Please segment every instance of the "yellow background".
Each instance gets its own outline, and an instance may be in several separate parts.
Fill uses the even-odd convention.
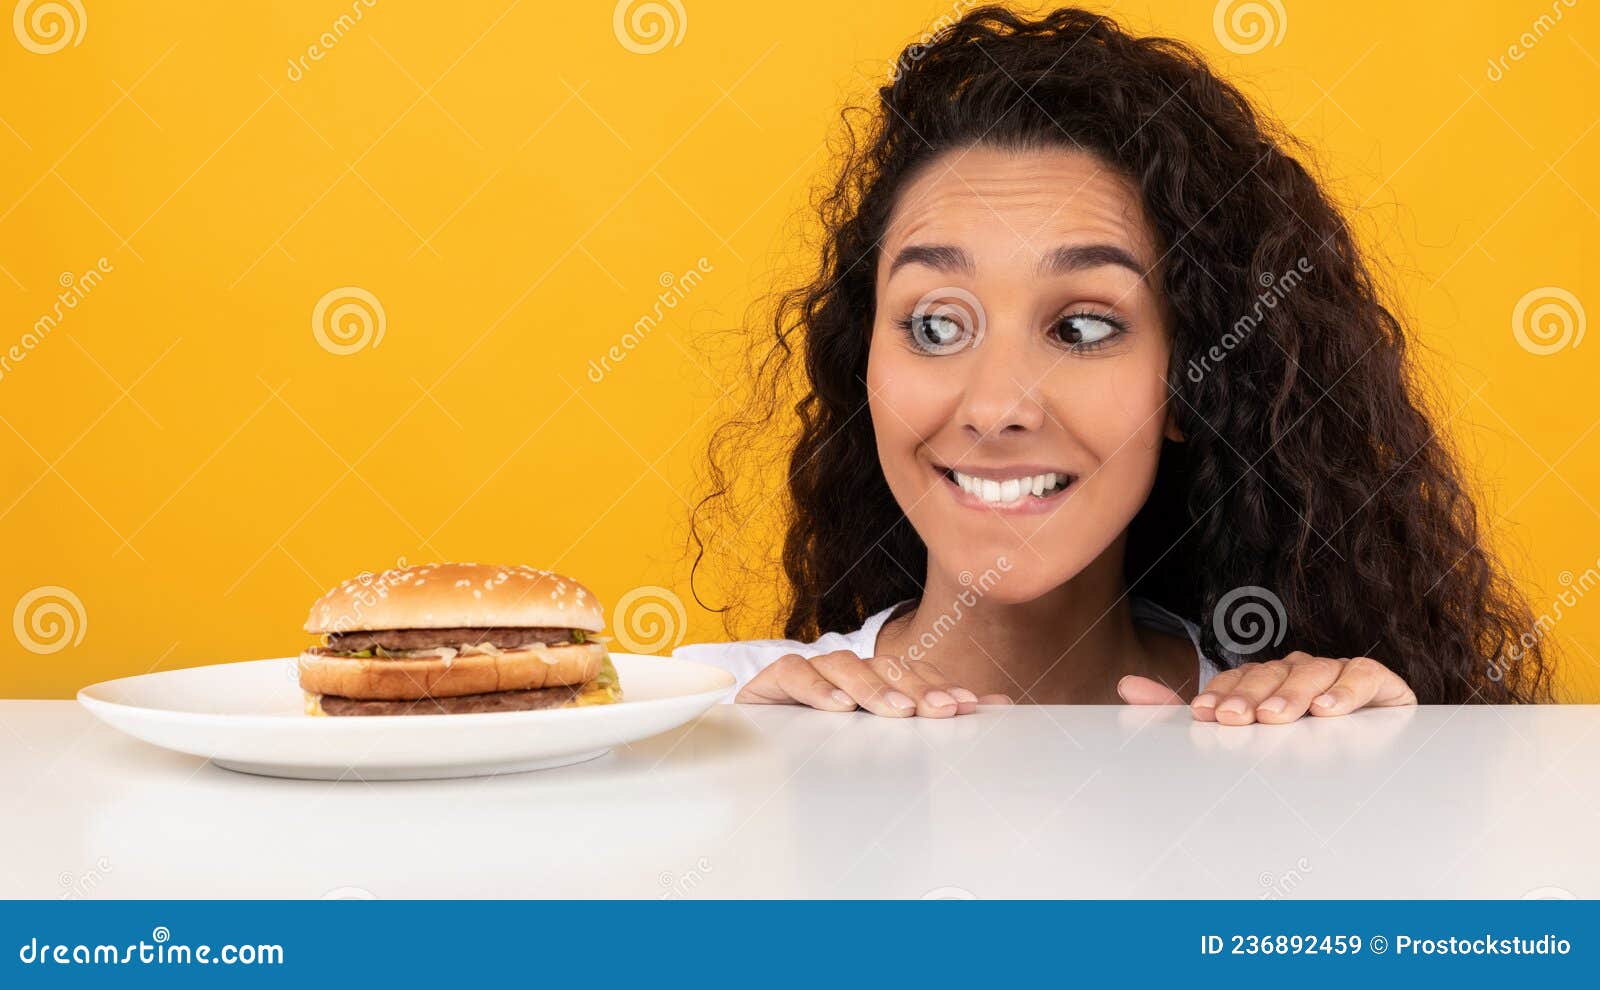
[[[13,633],[0,637],[0,696],[61,697],[106,676],[297,651],[307,604],[334,581],[405,558],[525,561],[577,574],[608,603],[640,585],[673,587],[688,606],[688,638],[719,638],[720,624],[688,595],[684,522],[707,432],[719,417],[727,330],[793,265],[809,187],[825,170],[837,105],[881,82],[898,51],[961,4],[816,0],[801,5],[682,0],[681,40],[649,55],[628,51],[613,29],[613,3],[377,2],[316,61],[306,53],[352,4],[83,3],[86,16],[79,44],[38,55],[0,29],[0,350],[52,310],[62,274],[112,267],[82,303],[0,380],[0,537],[6,549],[0,604],[7,613],[35,587],[64,586],[82,602],[82,641],[36,656]],[[1123,3],[1111,9],[1131,26],[1192,40],[1317,151],[1317,165],[1385,258],[1441,390],[1441,415],[1476,467],[1496,539],[1542,611],[1567,572],[1580,575],[1600,558],[1599,340],[1539,357],[1516,344],[1511,311],[1530,289],[1564,287],[1597,315],[1599,11],[1582,1],[1492,81],[1489,70],[1550,3],[1401,4],[1283,1],[1282,38],[1256,53],[1225,50],[1209,3]],[[320,297],[344,285],[371,291],[386,313],[382,344],[342,357],[318,346],[310,316]],[[711,269],[682,306],[596,385],[586,370],[654,307],[662,273],[683,273],[704,258]],[[1556,626],[1577,697],[1600,701],[1600,600],[1580,601]]]

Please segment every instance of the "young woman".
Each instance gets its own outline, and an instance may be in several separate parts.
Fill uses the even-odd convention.
[[[712,490],[694,514],[698,572],[718,524],[737,529],[735,485],[789,406],[786,389],[798,380],[797,427],[787,452],[786,639],[686,646],[678,654],[723,665],[739,675],[738,701],[937,717],[966,713],[981,703],[1189,703],[1196,718],[1228,724],[1278,723],[1378,706],[1544,700],[1551,680],[1544,646],[1516,647],[1532,616],[1489,552],[1460,466],[1428,416],[1407,357],[1407,338],[1339,211],[1260,113],[1184,43],[1130,34],[1102,16],[1065,8],[1036,20],[993,7],[974,10],[928,45],[907,49],[874,108],[855,118],[839,178],[820,206],[825,245],[810,283],[781,299],[773,339],[757,345],[754,406],[712,440]]]

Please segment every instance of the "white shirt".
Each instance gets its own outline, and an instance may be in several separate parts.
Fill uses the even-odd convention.
[[[876,643],[882,627],[904,602],[871,615],[859,629],[846,633],[830,632],[810,643],[787,640],[755,640],[720,643],[694,644],[679,647],[672,652],[674,657],[705,663],[732,672],[738,681],[728,700],[761,671],[784,655],[795,654],[809,658],[837,651],[849,651],[865,659],[877,654]],[[1198,667],[1197,691],[1220,671],[1202,652],[1198,626],[1154,602],[1132,595],[1129,602],[1133,623],[1175,636],[1187,636],[1195,648]]]

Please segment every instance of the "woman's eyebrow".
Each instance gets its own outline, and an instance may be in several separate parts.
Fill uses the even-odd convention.
[[[1039,265],[1039,274],[1044,275],[1059,275],[1090,268],[1108,265],[1123,267],[1144,278],[1147,274],[1146,270],[1128,250],[1113,244],[1095,244],[1058,247],[1042,256]]]
[[[957,271],[968,274],[974,273],[975,265],[970,255],[962,248],[950,245],[908,245],[897,253],[890,267],[890,275],[903,266],[917,264],[942,272]]]
[[[1060,246],[1041,256],[1038,268],[1040,275],[1057,275],[1108,265],[1123,267],[1144,278],[1148,273],[1128,249],[1109,243]],[[929,244],[914,244],[902,248],[895,256],[889,271],[890,276],[903,266],[915,264],[943,272],[960,272],[973,275],[976,267],[972,257],[962,248],[951,245]]]

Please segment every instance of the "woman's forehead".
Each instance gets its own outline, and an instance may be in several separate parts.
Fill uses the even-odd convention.
[[[1155,243],[1134,184],[1089,153],[1072,149],[1013,150],[978,147],[950,151],[932,162],[905,186],[892,212],[881,246],[881,258],[892,259],[908,244],[958,245],[979,262],[1034,264],[1040,256],[1064,244],[1101,243],[1122,247],[1149,268],[1156,262]]]

